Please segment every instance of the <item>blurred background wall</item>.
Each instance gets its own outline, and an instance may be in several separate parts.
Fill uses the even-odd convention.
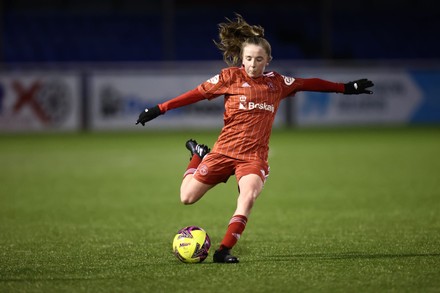
[[[370,77],[376,84],[374,97],[344,97],[334,94],[301,94],[293,101],[287,101],[280,112],[276,125],[305,126],[310,125],[440,123],[440,39],[438,31],[440,27],[440,5],[435,1],[356,0],[234,1],[166,0],[162,1],[104,0],[2,0],[0,6],[0,131],[104,129],[133,129],[132,122],[146,105],[157,103],[188,90],[217,73],[225,65],[212,40],[217,39],[217,24],[239,12],[249,23],[262,25],[271,44],[275,60],[268,69],[288,75],[305,77],[312,76],[343,82],[362,77]],[[151,127],[216,127],[221,125],[222,100],[206,103],[175,111]],[[192,118],[197,115],[205,116],[206,123],[198,123]]]

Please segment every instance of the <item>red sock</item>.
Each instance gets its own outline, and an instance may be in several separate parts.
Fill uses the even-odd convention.
[[[201,159],[198,155],[193,155],[192,160],[191,158],[190,162],[187,167],[186,171],[183,176],[184,177],[188,176],[186,175],[194,174],[198,166],[202,160]]]
[[[231,219],[229,223],[227,231],[221,243],[220,249],[227,248],[225,249],[230,249],[236,244],[244,230],[246,226],[247,221],[247,217],[242,215],[234,215]]]

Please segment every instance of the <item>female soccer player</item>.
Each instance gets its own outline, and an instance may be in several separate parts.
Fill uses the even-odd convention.
[[[249,24],[238,14],[235,20],[219,24],[219,42],[215,42],[217,47],[221,50],[225,61],[230,67],[223,69],[219,74],[200,84],[194,89],[154,107],[146,109],[139,116],[137,123],[143,124],[172,109],[185,106],[206,99],[210,100],[224,95],[225,112],[223,128],[211,152],[208,147],[191,139],[185,143],[191,154],[191,159],[182,180],[180,197],[183,204],[192,204],[198,201],[206,192],[219,183],[227,181],[229,177],[235,174],[239,189],[239,193],[236,210],[229,222],[226,233],[219,247],[213,255],[213,261],[220,263],[236,263],[240,260],[231,254],[231,250],[237,242],[244,230],[253,205],[261,192],[269,172],[268,158],[269,142],[273,122],[281,100],[300,91],[333,92],[347,94],[373,94],[369,89],[373,84],[370,80],[364,79],[346,83],[335,83],[315,78],[307,79],[288,77],[275,72],[265,72],[266,67],[272,59],[270,45],[264,37],[264,29],[260,26]]]

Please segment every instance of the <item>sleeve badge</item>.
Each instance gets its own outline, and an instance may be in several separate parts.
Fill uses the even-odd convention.
[[[291,77],[288,77],[283,75],[283,78],[286,85],[289,86],[295,81],[295,78]]]

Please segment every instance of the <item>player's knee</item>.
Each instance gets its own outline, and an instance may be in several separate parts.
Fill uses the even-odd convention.
[[[249,204],[254,204],[254,203],[258,197],[260,193],[260,191],[256,189],[250,189],[240,193],[241,198],[246,202]]]
[[[194,203],[194,201],[189,198],[185,197],[181,197],[181,203],[185,205],[189,205]]]
[[[257,198],[258,197],[253,194],[249,194],[249,195],[244,197],[246,202],[250,205],[253,205],[255,202]]]
[[[185,192],[186,191],[181,191],[180,197],[181,203],[185,205],[189,205],[195,203],[197,200],[193,193]]]
[[[188,205],[192,204],[198,201],[206,192],[208,190],[212,187],[211,186],[200,183],[196,184],[190,184],[182,185],[180,191],[180,199],[183,204]]]

